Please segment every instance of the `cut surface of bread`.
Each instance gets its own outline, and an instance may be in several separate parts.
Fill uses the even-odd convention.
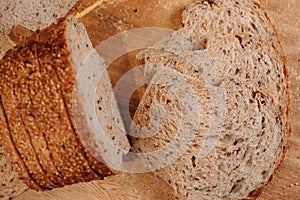
[[[266,13],[260,8],[260,4],[253,0],[198,0],[186,8],[182,15],[182,21],[184,25],[183,30],[186,34],[193,37],[197,41],[205,40],[210,35],[218,33],[224,35],[230,34],[232,35],[245,33],[252,36],[259,37],[268,42],[276,49],[281,49],[280,44],[279,46],[277,35],[272,26]]]
[[[13,27],[17,25],[21,25],[33,31],[46,28],[58,18],[65,16],[68,12],[75,4],[78,0],[59,0],[55,1],[35,0],[4,0],[0,2],[0,34],[7,34]]]
[[[68,50],[70,54],[71,65],[73,66],[73,72],[69,69],[58,69],[57,71],[61,84],[64,100],[74,128],[78,130],[78,139],[82,141],[89,152],[99,160],[101,160],[113,168],[121,169],[122,155],[128,152],[130,146],[126,134],[116,101],[110,79],[103,61],[97,52],[93,48],[83,24],[78,22],[74,17],[70,17],[67,21],[66,33],[67,35]],[[73,92],[68,92],[74,90]]]
[[[151,158],[149,170],[155,170],[156,175],[167,182],[175,191],[178,199],[241,199],[248,198],[266,184],[282,159],[288,135],[288,127],[287,112],[289,100],[285,68],[282,53],[274,31],[263,11],[256,11],[258,7],[250,1],[201,1],[197,1],[183,12],[184,27],[150,48],[140,53],[137,57],[145,62],[144,74],[147,80],[152,80],[145,93],[135,114],[131,131],[133,147],[132,151],[141,152]],[[199,113],[200,118],[197,124],[191,120],[191,127],[185,134],[194,134],[195,139],[191,141],[188,149],[176,160],[169,165],[160,169],[150,167],[155,160],[151,156],[164,147],[173,142],[180,133],[174,127],[180,126],[184,120],[183,112],[175,112],[182,104],[166,106],[166,99],[160,98],[162,87],[155,82],[166,84],[172,82],[173,73],[166,72],[166,68],[176,69],[186,80],[186,84],[196,83],[202,79],[206,83],[198,86],[197,99],[208,99],[211,103],[207,105],[203,104],[209,112]],[[228,9],[231,16],[237,11],[243,13],[241,18],[237,17],[238,23],[230,18],[223,17],[222,12],[228,13]],[[168,102],[183,102],[175,94],[169,94]],[[183,149],[178,146],[172,154],[178,154]],[[167,110],[162,119],[157,117],[157,113],[162,113]],[[160,108],[159,112],[152,112],[153,108]],[[169,154],[166,154],[164,159],[168,161]],[[198,127],[196,133],[192,127]],[[208,90],[207,96],[202,92]],[[186,97],[190,93],[186,90]],[[158,123],[149,123],[156,120]],[[191,77],[192,82],[186,77]],[[203,22],[207,18],[207,23]]]

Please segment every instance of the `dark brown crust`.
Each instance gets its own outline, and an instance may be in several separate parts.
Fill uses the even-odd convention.
[[[35,46],[34,42],[28,42],[27,46],[20,45],[10,51],[2,61],[1,64],[1,84],[3,87],[1,91],[3,107],[7,117],[7,121],[10,128],[10,132],[13,144],[15,145],[32,179],[43,189],[48,189],[53,188],[54,184],[45,176],[44,172],[39,163],[39,161],[31,143],[30,136],[22,118],[21,114],[31,103],[23,99],[28,93],[26,79],[34,65],[36,65],[36,61],[34,57]]]
[[[24,164],[18,151],[14,145],[13,145],[8,124],[7,117],[4,111],[4,108],[2,103],[1,96],[0,97],[0,128],[1,126],[0,133],[0,140],[1,146],[3,146],[8,158],[10,161],[12,165],[12,169],[16,172],[17,172],[20,178],[26,185],[32,189],[39,191],[41,189],[31,178]]]
[[[51,98],[47,98],[45,94],[46,89],[43,88],[44,84],[42,81],[45,75],[42,72],[40,64],[38,61],[37,53],[37,49],[35,49],[34,56],[36,60],[36,65],[34,69],[34,73],[29,76],[27,80],[28,89],[29,93],[27,97],[28,101],[31,102],[30,107],[22,112],[23,119],[25,126],[28,130],[31,140],[34,149],[38,157],[40,165],[41,165],[47,177],[54,183],[55,187],[60,187],[64,185],[62,178],[58,172],[58,171],[51,159],[52,156],[47,142],[45,136],[45,132],[49,131],[52,128],[49,125],[50,120],[44,120],[47,115],[51,105]],[[32,37],[33,42],[35,43],[38,48],[38,38],[36,33]]]
[[[42,105],[44,114],[42,114],[43,118],[39,117],[39,124],[44,124],[44,129],[43,133],[49,149],[51,159],[55,166],[57,170],[58,174],[52,174],[50,179],[61,179],[61,184],[71,184],[76,182],[73,177],[69,173],[70,170],[73,170],[71,161],[66,158],[65,153],[65,148],[66,148],[63,135],[67,135],[66,136],[70,135],[70,131],[64,106],[60,92],[59,84],[54,70],[51,63],[52,61],[52,55],[51,48],[44,44],[39,43],[37,49],[37,56],[40,64],[41,82],[44,87],[41,88],[44,92],[45,97],[46,95],[47,105]]]
[[[280,48],[278,51],[279,54],[283,63],[283,70],[284,72],[287,96],[287,103],[285,111],[284,116],[283,116],[285,120],[287,129],[287,136],[286,140],[287,142],[283,150],[281,161],[279,163],[275,171],[282,165],[284,158],[286,154],[286,151],[289,145],[289,143],[288,143],[291,133],[291,126],[289,120],[290,106],[290,91],[288,70],[286,63],[286,60],[283,47],[279,39],[278,33],[275,27],[271,21],[265,10],[261,4],[255,0],[251,1],[256,5],[264,12],[266,17],[276,36],[277,44],[278,44]],[[249,195],[250,198],[257,198],[262,193],[266,186],[272,179],[273,177],[271,176],[267,183],[263,186],[258,189],[259,190],[252,191]]]

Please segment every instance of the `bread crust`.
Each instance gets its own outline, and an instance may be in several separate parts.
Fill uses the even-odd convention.
[[[0,145],[3,147],[7,157],[10,161],[13,171],[15,171],[18,175],[20,180],[24,182],[27,186],[35,190],[41,190],[41,188],[32,180],[24,163],[21,158],[21,156],[12,141],[8,124],[7,117],[4,111],[4,106],[3,108],[2,100],[0,100],[0,128],[1,126],[0,133]]]
[[[10,127],[10,132],[13,143],[16,147],[31,177],[41,188],[48,189],[53,188],[54,184],[45,176],[43,169],[40,164],[36,153],[34,150],[30,137],[29,131],[27,127],[25,127],[24,119],[22,115],[23,111],[25,111],[31,103],[28,99],[28,86],[25,80],[33,68],[37,65],[37,61],[34,56],[35,52],[36,44],[29,41],[25,46],[22,44],[12,49],[1,62],[1,80],[2,86],[1,91],[3,107],[7,117],[7,121]]]
[[[287,141],[283,150],[282,158],[274,172],[275,173],[278,169],[283,164],[285,155],[286,155],[287,150],[289,147],[289,139],[292,133],[291,126],[289,119],[290,114],[291,102],[289,78],[288,68],[287,65],[287,61],[284,53],[284,49],[280,41],[278,32],[277,31],[275,27],[267,13],[265,8],[261,5],[261,3],[255,0],[251,0],[254,4],[258,6],[264,13],[268,21],[268,22],[274,31],[277,42],[279,48],[278,50],[274,48],[274,49],[281,58],[281,59],[283,63],[283,67],[285,79],[286,89],[287,102],[285,109],[285,113],[284,117],[286,124],[287,130],[286,137],[287,135],[286,141]],[[263,192],[267,185],[273,178],[273,176],[271,176],[267,183],[263,186],[257,190],[249,194],[249,197],[255,199],[259,197],[262,192],[263,194]]]
[[[7,146],[9,158],[22,167],[18,171],[19,175],[30,188],[37,190],[50,189],[74,183],[102,179],[106,176],[114,174],[114,172],[102,162],[94,158],[81,142],[76,129],[74,117],[72,111],[72,102],[75,79],[75,74],[70,57],[68,46],[66,30],[67,22],[66,18],[61,18],[58,23],[52,25],[45,30],[36,33],[25,41],[8,52],[1,62],[1,95],[4,115],[10,128],[10,132],[6,131],[3,135],[3,140],[7,142],[10,137],[13,147]],[[13,154],[13,148],[15,145],[17,153]],[[16,159],[18,154],[21,160]],[[4,123],[3,118],[1,118],[1,123]]]

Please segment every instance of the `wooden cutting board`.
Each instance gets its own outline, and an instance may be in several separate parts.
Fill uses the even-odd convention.
[[[258,199],[288,199],[293,200],[300,199],[300,90],[300,7],[299,0],[261,0],[262,3],[279,33],[279,36],[285,51],[290,78],[289,79],[291,90],[291,115],[290,119],[292,130],[289,147],[283,163],[274,174],[273,178],[261,195]],[[141,27],[162,27],[174,29],[178,29],[181,25],[181,13],[185,6],[194,0],[125,0],[119,1],[115,0],[111,1],[107,0],[80,0],[71,12],[81,19],[87,28],[89,34],[94,46],[96,46],[106,39],[125,30]],[[147,199],[151,200],[162,199],[173,199],[172,193],[166,184],[156,178],[151,174],[122,174],[100,181],[96,181],[88,183],[82,183],[41,193],[32,191],[28,191],[16,198],[16,200],[39,199],[75,199],[116,200],[114,199],[126,200]],[[138,65],[135,56],[136,52],[132,52],[116,60],[116,61],[108,68],[114,85],[124,73],[130,69]],[[32,32],[17,26],[9,35],[0,38],[0,55]],[[138,102],[139,96],[137,92],[130,104],[130,110],[133,112]]]

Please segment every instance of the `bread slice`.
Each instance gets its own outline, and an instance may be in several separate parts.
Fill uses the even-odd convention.
[[[40,82],[40,92],[44,95],[36,96],[34,99],[41,104],[38,106],[42,111],[36,118],[36,123],[43,128],[43,135],[42,135],[47,143],[51,158],[52,161],[58,172],[53,171],[48,174],[51,179],[64,185],[78,182],[87,181],[101,178],[91,168],[89,163],[86,158],[82,149],[77,143],[78,143],[76,136],[74,132],[65,107],[65,103],[63,98],[60,84],[57,75],[54,61],[55,57],[54,51],[52,47],[51,38],[56,36],[52,35],[52,30],[63,24],[59,24],[52,26],[48,29],[38,34],[39,40],[37,50],[37,57],[39,61],[41,77],[38,81]],[[66,55],[68,60],[69,56],[70,55]],[[62,182],[58,180],[62,178]],[[48,119],[46,121],[42,119]]]
[[[105,68],[104,63],[98,54],[93,48],[85,29],[82,23],[78,22],[73,16],[67,20],[63,20],[55,27],[49,28],[45,33],[41,33],[41,41],[47,41],[46,44],[51,45],[53,57],[53,67],[57,73],[57,77],[60,83],[63,100],[69,116],[69,120],[79,143],[83,142],[88,151],[86,155],[95,170],[102,174],[112,173],[109,169],[99,164],[99,161],[106,162],[110,167],[120,169],[122,161],[122,155],[126,153],[129,148],[129,144],[113,93],[110,79]],[[95,86],[95,99],[89,97],[88,88],[92,89],[89,91],[94,91],[93,86]],[[99,122],[100,125],[96,130],[93,126]],[[90,153],[99,160],[92,159]],[[92,116],[95,110],[95,115]],[[112,167],[116,164],[118,166]]]
[[[208,1],[198,1],[188,9],[192,10],[199,9],[195,12],[183,12],[190,15],[182,29],[166,38],[153,47],[140,53],[138,57],[144,59],[146,78],[152,80],[142,99],[134,117],[134,122],[140,126],[132,125],[131,133],[135,136],[132,140],[133,144],[132,151],[144,153],[150,161],[146,162],[150,170],[157,170],[155,174],[167,182],[175,191],[178,199],[241,199],[248,198],[268,182],[273,172],[281,161],[287,140],[289,126],[286,113],[288,112],[288,91],[285,67],[279,43],[269,35],[265,34],[261,29],[259,33],[222,32],[222,28],[231,23],[234,28],[232,21],[224,20],[224,26],[218,27],[218,23],[214,24],[216,29],[205,32],[198,27],[203,17],[192,21],[194,16],[200,16],[211,8],[223,9],[224,5],[219,8],[217,3],[232,3],[228,1],[214,1],[202,10],[197,7]],[[198,132],[192,128],[183,134],[172,127],[177,127],[185,123],[185,117],[181,113],[176,116],[170,114],[187,104],[172,105],[166,106],[166,99],[159,98],[162,89],[160,85],[176,84],[176,80],[172,81],[173,74],[166,70],[168,68],[177,69],[185,78],[189,76],[193,78],[191,82],[187,81],[183,88],[188,84],[204,79],[206,84],[202,84],[203,89],[199,88],[197,99],[210,99],[211,107],[204,105],[212,113],[199,113],[201,117],[198,124],[191,118],[191,127],[197,127]],[[170,162],[168,166],[153,164],[157,162],[156,152],[160,152],[163,148],[166,153],[163,160]],[[169,102],[177,102],[184,101],[190,93],[187,89],[182,100],[171,94],[167,98]],[[190,141],[190,145],[185,152],[183,147],[186,143],[185,136],[194,133],[194,139]],[[178,142],[176,148],[170,148],[173,141],[177,141],[178,137],[183,138],[183,144]],[[263,30],[271,30],[272,26],[265,21]],[[170,160],[170,155],[178,155],[178,160]],[[209,97],[200,92],[206,89],[209,91]],[[249,7],[238,8],[244,13]],[[169,111],[160,118],[163,109]],[[156,108],[160,108],[160,112],[151,112]],[[187,70],[193,67],[199,67],[191,71]],[[209,125],[200,124],[207,121]],[[213,91],[219,89],[219,94]],[[181,89],[174,87],[175,91]],[[200,73],[200,78],[195,75]],[[192,108],[197,110],[197,105]],[[165,167],[160,169],[156,167]],[[180,155],[183,150],[184,154]],[[157,123],[149,123],[153,121]]]
[[[203,113],[203,117],[198,124],[198,132],[194,133],[193,129],[185,132],[185,134],[195,134],[195,138],[191,143],[187,151],[169,166],[155,172],[158,176],[170,184],[177,193],[177,196],[182,199],[204,199],[221,198],[240,199],[245,198],[254,190],[258,189],[269,180],[269,178],[281,160],[283,149],[286,143],[286,125],[283,117],[283,113],[274,97],[269,95],[267,90],[259,89],[248,82],[244,82],[234,76],[224,79],[220,84],[224,87],[227,112],[218,134],[214,134],[217,130],[210,129],[213,125],[213,121],[223,120],[217,118],[210,113]],[[150,132],[155,133],[155,135],[146,139],[136,138],[132,140],[133,144],[133,150],[143,152],[155,152],[166,146],[176,138],[176,133],[179,138],[183,138],[177,131],[170,128],[182,125],[184,117],[179,115],[175,116],[170,114],[179,107],[184,105],[174,106],[166,106],[166,101],[161,98],[157,99],[162,90],[159,86],[151,85],[147,89],[135,115],[134,120],[143,129],[148,128]],[[156,130],[155,123],[148,124],[149,121],[161,120],[158,114],[150,112],[153,107],[161,107],[169,111],[165,115],[160,127],[164,127],[158,133],[152,130]],[[161,69],[154,76],[152,80],[167,84],[175,76]],[[179,101],[170,94],[167,99],[171,102]],[[206,105],[202,104],[209,111],[215,112],[216,108],[210,108]],[[133,128],[132,133],[138,136],[136,132],[145,134],[145,133]],[[176,150],[168,148],[174,154],[178,153],[179,145]],[[198,99],[206,99],[206,96],[200,94]],[[203,59],[199,59],[199,63],[203,63]],[[176,121],[176,123],[170,123],[169,120]],[[214,145],[211,150],[209,145]],[[167,156],[164,160],[169,161]],[[151,162],[149,166],[154,166]],[[206,156],[202,153],[208,153]],[[196,105],[192,108],[196,109]]]
[[[46,28],[58,18],[65,16],[68,12],[75,4],[78,0],[66,0],[50,1],[34,0],[29,1],[25,0],[19,1],[14,1],[4,0],[0,2],[0,34],[7,34],[13,27],[17,25],[21,25],[33,31]]]
[[[233,76],[237,76],[241,79],[247,81],[254,80],[250,82],[260,88],[267,88],[269,95],[273,96],[281,108],[286,124],[288,120],[288,95],[282,95],[282,93],[287,94],[288,92],[287,79],[284,59],[281,59],[283,56],[280,49],[275,49],[267,42],[259,37],[256,37],[242,33],[231,35],[227,35],[217,34],[206,39],[205,44],[193,41],[193,37],[186,35],[182,28],[162,40],[152,47],[139,53],[137,57],[141,60],[145,59],[146,66],[144,69],[145,79],[150,80],[153,75],[157,70],[153,64],[166,57],[161,52],[161,50],[170,52],[174,54],[184,56],[186,50],[193,51],[206,48],[214,64],[218,66],[218,73],[221,79]],[[191,58],[185,58],[189,63],[194,64]],[[151,66],[146,65],[151,62]],[[257,51],[253,51],[253,49],[257,49]],[[169,66],[173,66],[170,62]],[[273,68],[272,66],[277,66]]]
[[[112,155],[104,146],[108,143],[117,145],[120,149],[129,149],[129,144],[125,134],[124,128],[114,98],[110,96],[113,92],[109,77],[104,67],[103,62],[97,53],[93,48],[85,29],[82,23],[78,22],[73,16],[66,19],[62,19],[56,24],[54,24],[39,34],[40,49],[38,51],[38,56],[41,63],[47,63],[51,68],[57,88],[50,92],[47,96],[51,97],[51,92],[57,93],[57,89],[60,96],[61,102],[52,101],[56,108],[64,107],[64,122],[67,126],[61,126],[58,118],[54,123],[62,128],[50,131],[47,141],[56,146],[53,150],[54,159],[58,163],[59,171],[66,172],[67,176],[74,182],[91,180],[97,178],[92,176],[88,176],[90,173],[89,168],[93,169],[99,178],[112,174],[112,169],[103,164],[105,163],[112,167],[109,163],[110,159],[115,159],[113,162],[120,164],[122,156],[119,149],[112,145],[116,153]],[[91,101],[84,99],[84,91],[87,91],[87,82],[99,74],[103,74],[102,81],[97,84],[96,97]],[[92,130],[90,122],[90,114],[96,110],[96,117],[92,120],[99,120],[100,127],[105,135],[105,137],[98,136],[97,130]],[[84,79],[83,85],[77,85],[78,81],[76,75],[81,68],[88,74]],[[66,165],[67,161],[73,165],[70,171]],[[86,161],[79,155],[83,155]],[[61,156],[66,160],[60,160]],[[52,87],[51,82],[47,84]],[[57,136],[52,135],[57,132]],[[102,140],[106,138],[108,142]]]
[[[31,66],[29,73],[27,76],[27,81],[23,83],[27,87],[28,92],[22,96],[22,101],[27,103],[25,109],[20,109],[19,111],[20,113],[28,134],[29,134],[31,142],[33,148],[36,153],[38,160],[45,174],[55,185],[59,186],[63,186],[64,184],[61,177],[58,176],[58,172],[56,167],[51,159],[52,155],[50,151],[51,147],[46,139],[49,130],[53,129],[50,125],[51,120],[44,121],[45,117],[49,114],[51,103],[50,99],[54,99],[55,95],[51,98],[47,98],[44,91],[44,83],[41,81],[42,77],[49,78],[48,80],[52,80],[48,76],[42,73],[46,71],[37,58],[38,47],[38,38],[36,35],[32,37],[31,42],[35,43],[36,48],[34,54],[36,64]],[[51,73],[48,74],[51,76]]]

